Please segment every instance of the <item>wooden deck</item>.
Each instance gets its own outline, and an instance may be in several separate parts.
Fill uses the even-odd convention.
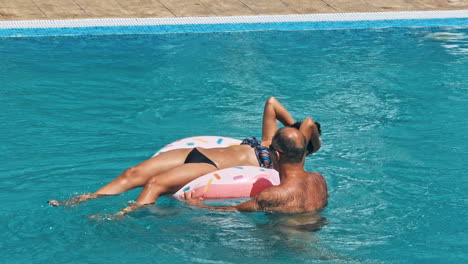
[[[238,16],[261,15],[302,14],[331,13],[364,12],[407,11],[452,10],[468,10],[468,0],[0,0],[0,20],[31,20],[64,19],[101,18],[162,17],[188,17],[211,16]]]

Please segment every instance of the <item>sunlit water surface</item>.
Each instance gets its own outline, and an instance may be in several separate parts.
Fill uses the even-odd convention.
[[[14,38],[0,38],[0,142],[1,258],[6,263],[417,263],[467,263],[467,210],[468,110],[468,28],[419,28],[414,29],[341,30],[327,31],[280,31],[233,33]],[[323,173],[329,185],[329,205],[321,215],[329,220],[327,225],[317,232],[290,232],[281,228],[283,215],[258,213],[219,213],[190,207],[172,198],[162,197],[156,205],[116,221],[89,220],[87,216],[98,213],[114,213],[136,198],[139,190],[88,202],[73,208],[52,208],[45,203],[49,199],[64,199],[78,194],[94,191],[117,176],[121,171],[150,157],[156,150],[177,139],[197,135],[218,135],[239,138],[261,135],[261,121],[264,101],[270,96],[276,96],[298,120],[309,115],[323,124],[323,149],[307,159],[306,169]]]

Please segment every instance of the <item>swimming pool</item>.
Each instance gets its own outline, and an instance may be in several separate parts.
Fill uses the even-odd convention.
[[[0,161],[0,198],[3,203],[0,250],[6,263],[188,263],[440,263],[462,263],[467,261],[466,204],[468,144],[466,140],[468,87],[468,28],[452,26],[430,26],[426,24],[416,28],[401,27],[349,28],[330,30],[281,30],[170,34],[78,34],[74,36],[0,37],[0,102],[4,109],[0,113]],[[120,221],[94,221],[85,217],[92,214],[115,212],[137,196],[138,190],[121,195],[88,202],[74,208],[51,208],[44,203],[51,198],[67,198],[78,193],[91,192],[117,175],[124,169],[148,158],[159,148],[176,139],[196,135],[219,135],[240,138],[260,135],[263,101],[270,95],[276,96],[298,119],[310,115],[323,124],[323,148],[307,160],[306,169],[322,172],[329,185],[329,205],[323,213],[330,223],[318,232],[285,233],[280,227],[290,216],[258,213],[244,214],[218,213],[190,207],[170,198],[161,198],[158,204]]]

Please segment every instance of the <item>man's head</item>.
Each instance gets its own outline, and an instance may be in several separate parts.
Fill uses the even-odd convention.
[[[315,151],[319,149],[317,147],[313,145],[312,141],[309,141],[307,145],[307,150],[306,155],[309,155],[315,152]],[[291,127],[295,128],[299,130],[302,123],[302,122],[297,122],[290,126]],[[321,135],[321,126],[319,122],[315,122],[315,124],[317,128],[319,135]]]
[[[280,162],[289,163],[300,163],[304,160],[306,149],[306,140],[303,134],[297,129],[290,127],[285,127],[278,130],[272,140],[270,147],[271,150],[280,152]]]

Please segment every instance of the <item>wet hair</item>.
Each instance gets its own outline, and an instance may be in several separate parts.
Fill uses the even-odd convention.
[[[314,147],[311,141],[310,140],[307,146],[307,155],[309,155],[313,153],[314,151]],[[296,122],[289,127],[292,127],[298,129],[299,129],[302,123],[303,122]],[[315,122],[317,128],[319,133],[320,136],[321,134],[321,126],[319,122]]]
[[[302,134],[302,144],[298,145],[295,140],[287,137],[284,131],[287,128],[285,127],[278,130],[274,136],[272,142],[270,146],[270,150],[277,151],[282,153],[281,159],[285,162],[290,163],[298,163],[302,162],[306,151],[306,139]]]

